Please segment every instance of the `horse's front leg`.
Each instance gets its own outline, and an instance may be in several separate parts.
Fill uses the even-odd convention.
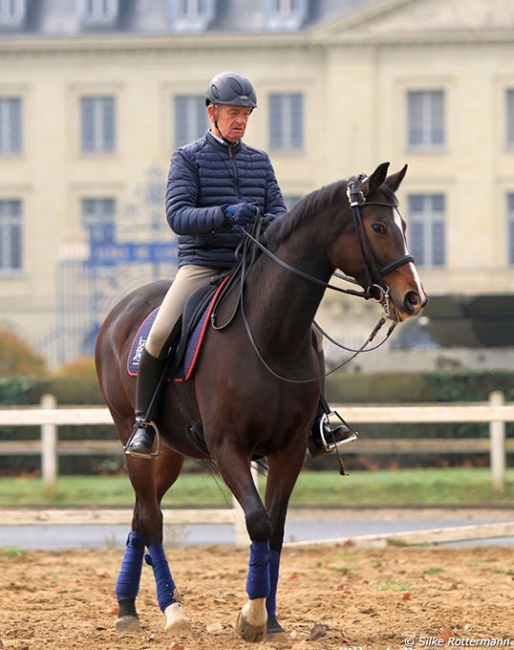
[[[270,590],[270,551],[271,525],[270,518],[261,500],[253,480],[250,463],[247,458],[237,458],[231,454],[227,454],[225,450],[221,460],[217,458],[219,470],[225,481],[244,511],[247,530],[251,541],[246,587],[248,598],[239,615],[237,623],[237,632],[240,637],[249,642],[256,642],[262,640],[266,633],[267,617],[266,601]]]
[[[267,631],[268,614],[266,606],[266,601],[270,592],[270,542],[263,542],[251,541],[246,587],[248,600],[242,608],[237,624],[238,633],[245,641],[256,642],[262,640]]]
[[[266,485],[266,508],[270,515],[272,526],[272,533],[270,541],[270,588],[266,603],[268,617],[267,624],[267,635],[283,634],[285,631],[278,621],[276,600],[279,578],[281,553],[283,542],[288,505],[290,497],[304,461],[305,453],[304,447],[299,443],[285,455],[269,456],[268,461],[268,477]],[[287,465],[287,471],[283,470]]]

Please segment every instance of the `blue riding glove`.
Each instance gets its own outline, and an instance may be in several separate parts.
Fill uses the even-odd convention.
[[[243,227],[249,225],[254,221],[256,213],[255,207],[246,203],[241,203],[229,206],[225,210],[225,217],[226,221],[230,226],[237,225]]]

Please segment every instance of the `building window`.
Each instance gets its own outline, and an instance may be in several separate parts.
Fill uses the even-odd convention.
[[[175,100],[175,146],[181,146],[201,137],[209,127],[209,120],[205,104],[205,100],[203,96],[177,96]]]
[[[172,27],[178,31],[184,31],[197,32],[206,30],[215,17],[216,9],[216,4],[215,0],[170,0],[170,10]]]
[[[0,0],[0,28],[18,28],[22,26],[25,20],[26,6],[26,0]]]
[[[435,267],[444,266],[446,262],[445,225],[445,196],[441,194],[431,194],[427,195],[410,195],[408,199],[410,244],[410,249],[418,265]]]
[[[277,151],[297,151],[302,149],[303,145],[303,96],[300,94],[271,94],[269,99],[270,141],[270,149]]]
[[[115,241],[115,223],[116,203],[115,199],[109,198],[86,198],[82,200],[82,222],[84,227],[88,233],[90,243],[100,244],[111,243]]]
[[[411,149],[441,149],[445,144],[445,96],[444,91],[416,91],[408,92],[407,96],[408,108],[408,144]]]
[[[199,18],[203,16],[207,13],[209,6],[208,0],[179,0],[178,9],[178,16],[183,19],[195,19]]]
[[[4,97],[0,99],[0,155],[17,154],[21,152],[22,138],[21,98]]]
[[[507,196],[508,224],[508,251],[509,265],[514,265],[514,193],[509,193]]]
[[[112,26],[118,18],[119,0],[79,0],[79,8],[82,24],[96,26],[107,25]]]
[[[307,0],[266,0],[265,8],[266,22],[268,28],[273,29],[296,29],[300,28],[307,16]]]
[[[507,102],[507,146],[510,148],[514,148],[514,89],[509,89],[506,96]]]
[[[82,121],[81,130],[81,149],[83,153],[110,153],[114,151],[115,145],[115,100],[111,97],[83,97],[81,100],[81,117]]]
[[[22,212],[20,200],[0,200],[0,274],[4,275],[22,270]]]

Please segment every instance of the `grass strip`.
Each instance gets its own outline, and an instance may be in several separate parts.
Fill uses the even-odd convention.
[[[460,507],[511,506],[514,501],[514,469],[507,469],[505,491],[495,491],[491,484],[490,469],[446,468],[442,469],[413,469],[369,471],[356,471],[343,478],[336,472],[319,472],[305,471],[301,473],[291,499],[290,507],[330,507],[335,508],[358,507],[432,507],[437,506]],[[134,497],[128,476],[60,476],[54,494],[46,494],[42,479],[30,477],[0,478],[0,507],[133,507]],[[163,505],[167,507],[231,507],[231,494],[219,477],[204,473],[184,473],[164,498]],[[264,479],[260,477],[260,487],[263,494]]]

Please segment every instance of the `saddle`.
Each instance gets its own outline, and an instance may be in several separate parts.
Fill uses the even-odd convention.
[[[187,381],[192,375],[206,331],[212,311],[222,289],[229,278],[229,275],[216,277],[215,283],[200,288],[191,294],[186,302],[182,316],[173,329],[167,341],[166,345],[170,351],[170,361],[167,372],[167,376],[175,381]],[[159,309],[155,308],[141,324],[133,340],[130,353],[127,359],[127,373],[132,376],[137,376],[138,372],[140,356],[148,335]]]
[[[178,379],[176,375],[183,369],[183,379],[187,381],[192,373],[202,344],[212,311],[219,295],[221,289],[224,285],[224,281],[217,285],[209,285],[198,289],[190,296],[186,302],[182,316],[179,322],[179,332],[175,333],[174,340],[178,342],[173,346],[173,340],[169,341],[171,353],[174,358],[169,368],[168,376]]]

